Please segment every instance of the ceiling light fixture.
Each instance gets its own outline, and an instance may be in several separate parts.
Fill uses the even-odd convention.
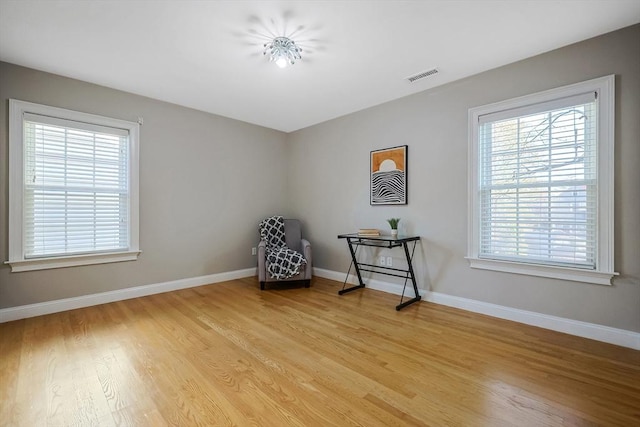
[[[263,54],[265,55],[269,54],[271,62],[275,62],[280,68],[295,64],[295,61],[301,59],[301,55],[302,49],[294,43],[295,42],[287,37],[282,36],[274,38],[271,42],[263,44],[265,48]]]

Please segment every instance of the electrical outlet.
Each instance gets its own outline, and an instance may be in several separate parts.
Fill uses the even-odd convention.
[[[251,250],[251,254],[255,256],[256,254],[257,256],[257,249],[256,247],[252,247]]]
[[[379,259],[379,265],[384,266],[386,266],[386,258],[384,256],[380,256]]]
[[[386,265],[390,267],[393,265],[393,261],[391,256],[387,256],[389,257],[386,257]]]

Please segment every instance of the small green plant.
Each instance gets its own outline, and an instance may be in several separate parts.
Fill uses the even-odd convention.
[[[389,218],[391,219],[387,219],[387,221],[392,229],[395,230],[397,230],[398,226],[399,221],[400,223],[400,218]]]

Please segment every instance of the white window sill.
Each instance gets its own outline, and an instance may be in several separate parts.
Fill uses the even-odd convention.
[[[467,257],[471,268],[489,270],[512,273],[551,278],[581,282],[604,285],[611,285],[611,279],[619,273],[613,272],[606,272],[563,267],[520,263],[514,262],[483,259]]]
[[[127,252],[105,253],[56,257],[44,258],[38,258],[23,260],[9,260],[4,263],[11,266],[11,272],[18,272],[68,267],[99,264],[137,260],[138,256],[142,251],[129,251]]]

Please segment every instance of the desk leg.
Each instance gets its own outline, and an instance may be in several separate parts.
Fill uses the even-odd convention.
[[[415,297],[404,302],[402,302],[396,306],[396,310],[398,311],[407,306],[413,303],[417,302],[421,300],[421,296],[419,294],[412,265],[412,255],[410,255],[408,247],[407,242],[403,242],[403,246],[408,266],[408,270],[413,287]],[[414,243],[414,251],[415,249],[415,245],[418,243]]]
[[[347,241],[350,252],[352,258],[352,262],[356,272],[359,283],[359,285],[340,290],[338,293],[340,295],[365,287],[364,283],[362,279],[361,274],[356,257],[356,254],[353,248],[353,243],[352,245],[351,239],[347,238]],[[348,273],[347,274],[347,281],[348,279]]]

